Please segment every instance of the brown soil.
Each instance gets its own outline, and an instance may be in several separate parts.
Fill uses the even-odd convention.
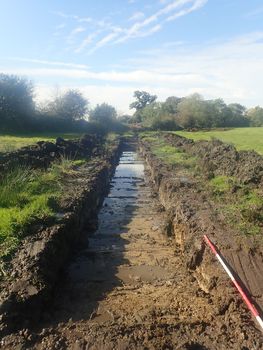
[[[263,183],[263,157],[254,151],[237,151],[235,147],[232,145],[227,144],[219,140],[207,141],[202,140],[194,142],[193,140],[182,137],[178,135],[168,133],[164,135],[165,140],[170,144],[180,148],[185,151],[199,158],[204,173],[209,177],[216,175],[220,175],[235,176],[241,182],[245,184],[256,184],[262,187]]]
[[[65,192],[62,199],[56,208],[57,214],[54,218],[45,221],[41,220],[31,227],[31,231],[18,248],[12,260],[7,262],[5,267],[6,273],[1,280],[0,291],[0,336],[4,335],[38,321],[45,306],[50,300],[55,284],[62,269],[67,262],[72,253],[74,246],[80,242],[84,234],[93,230],[96,223],[97,213],[109,189],[110,180],[113,174],[119,158],[120,150],[120,144],[118,140],[107,147],[101,157],[95,157],[87,163],[66,176],[64,180],[64,188]]]
[[[262,335],[256,328],[249,315],[248,311],[208,251],[204,249],[199,236],[194,239],[189,238],[189,228],[185,225],[188,219],[193,226],[191,206],[186,199],[183,203],[181,187],[186,194],[188,188],[193,189],[190,181],[164,181],[162,191],[159,191],[165,170],[147,158],[151,171],[146,181],[142,173],[140,162],[135,166],[131,153],[126,155],[112,182],[112,189],[100,213],[98,230],[78,251],[59,284],[52,303],[43,315],[42,320],[39,324],[22,329],[17,333],[5,337],[1,343],[3,349],[102,349],[219,349],[257,350],[262,348]],[[164,209],[156,199],[157,194],[152,192],[149,180],[155,178],[155,186],[161,195],[162,203],[167,206],[172,197],[169,189],[178,194],[177,220],[173,222],[174,237],[169,238],[162,234],[167,231],[166,222],[171,226],[171,221],[167,221]],[[204,219],[197,210],[195,220]],[[204,229],[207,229],[207,221],[203,221]],[[201,283],[201,274],[204,280],[203,289]],[[199,203],[196,195],[191,198]],[[200,223],[196,222],[196,233]],[[182,249],[182,244],[188,246]]]

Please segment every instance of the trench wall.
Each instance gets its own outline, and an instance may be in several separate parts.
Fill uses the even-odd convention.
[[[210,295],[216,307],[215,314],[221,315],[234,310],[240,314],[240,307],[249,315],[241,299],[237,294],[231,283],[214,256],[204,242],[203,235],[207,234],[217,246],[230,265],[240,278],[246,291],[253,299],[259,310],[263,309],[263,280],[262,276],[263,266],[263,259],[262,249],[252,249],[251,238],[241,237],[227,228],[219,222],[213,210],[213,206],[206,194],[197,187],[194,179],[186,176],[178,176],[175,169],[163,162],[154,155],[148,142],[140,140],[140,151],[145,160],[148,173],[154,189],[158,193],[159,199],[167,214],[167,234],[173,237],[175,243],[189,271],[197,281],[202,291]],[[186,139],[185,140],[171,138],[178,148],[178,144],[183,142],[185,149],[190,146],[193,151],[193,143]],[[253,174],[257,174],[257,181],[259,181],[259,166]],[[206,151],[207,157],[209,152],[207,147]],[[255,159],[260,160],[256,154]],[[244,172],[248,172],[246,167]]]
[[[66,263],[72,252],[72,248],[81,241],[83,234],[87,234],[94,229],[94,222],[96,222],[97,213],[108,191],[110,180],[118,163],[121,152],[121,141],[119,140],[109,147],[103,157],[99,157],[94,160],[84,172],[80,185],[75,188],[76,195],[67,204],[63,215],[59,215],[56,224],[50,227],[44,229],[25,239],[23,244],[13,260],[9,271],[9,275],[1,286],[1,305],[0,309],[1,317],[1,323],[0,334],[4,335],[22,328],[38,320],[48,302],[52,296],[52,292],[62,268]]]
[[[84,135],[82,138],[74,140],[65,140],[62,138],[57,138],[55,143],[44,141],[40,141],[35,144],[21,148],[13,152],[0,153],[0,173],[13,166],[18,164],[28,166],[35,168],[47,168],[52,161],[62,156],[72,158],[84,157],[86,158],[91,156],[100,154],[101,146],[103,142],[102,138],[100,136],[92,135]]]

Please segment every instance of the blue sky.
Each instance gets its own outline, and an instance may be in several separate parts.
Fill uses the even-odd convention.
[[[263,104],[262,90],[263,74],[263,0],[106,0],[0,0],[0,72],[16,74],[26,76],[32,80],[36,87],[36,97],[38,101],[46,100],[53,94],[70,87],[79,89],[89,98],[91,105],[105,101],[116,106],[120,112],[128,112],[134,89],[143,89],[158,95],[160,101],[171,95],[184,96],[198,91],[206,98],[222,97],[228,102],[239,102],[249,106]]]

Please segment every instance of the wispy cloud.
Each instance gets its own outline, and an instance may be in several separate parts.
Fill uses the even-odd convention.
[[[15,61],[28,63],[32,63],[37,65],[54,66],[64,67],[82,69],[88,69],[89,67],[89,66],[82,64],[71,63],[58,61],[54,61],[35,59],[26,58],[16,57],[9,57],[8,59],[11,61]]]
[[[88,23],[93,21],[94,20],[90,17],[83,17],[76,15],[72,14],[68,14],[61,11],[52,11],[51,13],[65,19],[72,19],[76,21],[81,23],[84,22]]]
[[[143,12],[137,11],[139,12],[135,12],[129,19],[129,21],[136,21],[141,19],[145,17],[145,14]]]
[[[135,22],[131,27],[127,28],[122,28],[117,39],[112,43],[117,44],[123,43],[133,38],[144,37],[155,33],[161,29],[166,21],[171,21],[188,14],[201,8],[206,4],[208,0],[177,0],[169,3],[164,6],[159,10],[146,18],[144,20]],[[156,22],[157,24],[149,29],[149,26]],[[189,5],[190,3],[191,7],[184,7]],[[117,36],[113,36],[113,40],[114,38]],[[109,40],[105,45],[109,43]],[[170,16],[171,12],[173,14]]]
[[[74,51],[76,53],[80,53],[84,51],[82,50],[85,50],[87,46],[89,46],[94,40],[98,35],[100,32],[101,31],[96,31],[92,33],[85,37],[85,38],[81,43]]]
[[[68,42],[73,43],[75,38],[77,35],[86,31],[86,27],[81,26],[77,26],[79,27],[74,28],[70,33],[67,38]]]
[[[114,39],[119,35],[118,32],[113,32],[105,36],[100,40],[99,40],[93,48],[89,50],[89,54],[91,54],[93,53],[100,48],[104,46],[108,43],[112,41]]]
[[[74,50],[75,53],[81,53],[88,48],[87,53],[91,55],[99,49],[107,45],[114,45],[124,43],[130,39],[146,37],[154,34],[161,30],[167,22],[173,21],[180,17],[185,16],[203,7],[209,0],[162,0],[160,3],[159,9],[146,17],[142,11],[138,11],[132,14],[127,20],[134,23],[127,27],[116,25],[104,19],[99,20],[88,17],[82,17],[62,12],[55,12],[55,14],[65,19],[72,19],[77,22],[80,23],[87,21],[93,25],[93,30],[87,37],[82,40]],[[76,35],[82,31],[82,27],[78,26],[68,35],[68,40],[72,40]]]
[[[201,8],[206,4],[208,0],[198,0],[193,3],[193,4],[190,8],[184,9],[176,13],[171,16],[170,16],[165,20],[168,21],[172,21],[180,17],[184,16]]]
[[[136,52],[136,58],[124,61],[122,69],[95,71],[86,66],[72,63],[46,61],[23,58],[15,58],[22,62],[35,63],[36,67],[28,66],[22,67],[16,64],[12,67],[6,69],[2,72],[29,76],[42,80],[48,79],[55,82],[59,80],[80,88],[88,81],[90,85],[87,90],[91,93],[94,101],[98,101],[94,91],[98,94],[101,100],[107,99],[108,93],[117,105],[123,108],[126,103],[126,109],[132,97],[132,90],[141,89],[157,94],[162,100],[170,95],[184,96],[194,92],[199,92],[207,98],[223,97],[227,102],[239,102],[248,106],[263,104],[261,89],[263,77],[263,67],[262,63],[263,51],[263,32],[254,32],[230,39],[224,42],[204,43],[202,48],[188,46],[179,51],[177,47],[169,46],[148,52]],[[130,71],[124,68],[130,66]],[[121,94],[121,101],[117,103]]]

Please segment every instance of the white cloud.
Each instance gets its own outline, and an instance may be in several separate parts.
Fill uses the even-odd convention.
[[[8,59],[11,60],[22,62],[37,64],[37,65],[54,66],[67,67],[72,68],[83,69],[87,69],[89,68],[87,65],[71,63],[58,61],[54,61],[35,59],[26,58],[16,57],[12,57]]]
[[[77,26],[79,27],[74,28],[70,33],[67,38],[68,41],[72,43],[77,35],[86,31],[86,28],[81,26]]]
[[[129,21],[136,21],[141,19],[145,17],[145,14],[144,13],[139,11],[140,12],[135,12],[129,19]]]
[[[119,112],[124,113],[132,114],[134,112],[129,109],[129,106],[133,99],[133,92],[139,88],[135,85],[127,87],[114,86],[105,84],[106,85],[96,85],[90,84],[82,86],[75,85],[66,85],[56,86],[52,88],[48,85],[40,84],[36,86],[36,98],[37,102],[43,102],[52,98],[58,89],[62,92],[70,88],[79,89],[83,94],[90,102],[91,107],[93,107],[97,104],[102,104],[100,103],[106,102],[116,107]],[[173,95],[175,90],[171,88],[159,87],[161,88],[154,88],[149,85],[145,84],[141,88],[146,91],[159,96],[159,100],[165,100],[167,96]],[[188,89],[188,95],[196,91]]]
[[[199,9],[204,6],[207,2],[209,0],[198,0],[194,2],[194,3],[190,8],[184,9],[167,18],[166,21],[172,21],[178,18],[186,15]]]
[[[118,68],[112,70],[95,72],[81,65],[58,62],[48,62],[45,67],[45,61],[33,60],[26,60],[30,62],[41,63],[41,67],[31,68],[22,68],[12,67],[2,72],[13,73],[28,76],[36,81],[44,81],[63,82],[78,87],[84,86],[96,86],[97,99],[94,92],[91,100],[96,102],[102,100],[109,102],[115,101],[115,105],[123,110],[127,111],[129,102],[132,98],[132,92],[137,89],[143,89],[158,95],[161,100],[171,95],[183,96],[195,92],[199,92],[207,98],[223,97],[227,102],[239,102],[248,106],[263,105],[262,89],[263,73],[263,32],[256,32],[240,36],[227,41],[207,44],[203,43],[202,47],[195,47],[185,46],[179,50],[177,46],[170,46],[147,52],[138,52],[133,59],[123,62],[123,66],[130,67],[129,71]],[[62,64],[57,68],[48,66]]]
[[[61,11],[55,11],[51,12],[52,14],[56,15],[65,19],[70,19],[75,20],[80,23],[84,22],[88,23],[93,21],[94,20],[90,17],[81,17],[77,15],[71,14],[67,14]]]
[[[104,46],[108,43],[112,41],[114,39],[119,35],[118,31],[111,32],[113,33],[108,34],[101,39],[96,43],[94,47],[89,50],[89,54],[91,54],[93,53],[100,48]]]
[[[89,34],[74,51],[75,53],[79,53],[86,49],[87,46],[91,44],[100,32],[101,31],[96,31],[96,32]]]
[[[101,20],[97,20],[87,17],[88,18],[82,17],[76,15],[66,14],[62,12],[55,12],[55,14],[65,19],[73,19],[79,23],[87,21],[93,24],[97,29],[93,32],[97,34],[91,34],[80,43],[74,50],[75,53],[80,53],[84,51],[87,46],[94,43],[94,46],[89,49],[88,53],[91,54],[103,47],[110,44],[118,44],[123,43],[131,39],[145,37],[153,34],[161,30],[165,22],[175,20],[179,17],[181,17],[199,9],[206,4],[208,0],[175,0],[171,2],[161,1],[162,7],[157,11],[146,18],[144,13],[140,11],[134,13],[128,20],[134,22],[129,28],[117,26],[103,19]],[[82,31],[82,27],[77,26],[68,36],[68,40],[72,41],[75,36]],[[94,42],[97,35],[104,32],[104,36],[100,38],[98,36],[98,41]]]
[[[134,23],[131,27],[127,29],[123,28],[120,32],[120,36],[114,42],[114,44],[118,44],[123,43],[127,41],[132,38],[148,36],[158,31],[163,27],[161,22],[170,20],[169,21],[177,19],[179,17],[184,16],[200,8],[206,4],[208,0],[175,0],[163,7],[159,10],[143,20],[144,21],[138,21]],[[184,8],[180,11],[173,14],[173,17],[168,15],[174,11],[175,11],[189,4],[193,5],[189,8]],[[149,29],[144,29],[155,22],[157,22],[156,26]]]

